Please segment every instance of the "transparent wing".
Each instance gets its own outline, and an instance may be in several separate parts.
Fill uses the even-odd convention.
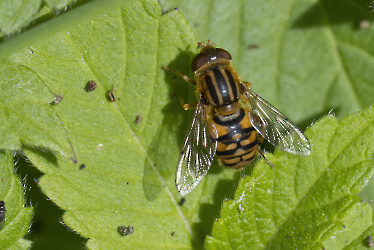
[[[184,142],[178,161],[175,180],[177,189],[181,195],[185,195],[193,190],[204,176],[206,175],[212,163],[216,150],[217,143],[210,140],[206,126],[205,117],[205,105],[201,98],[198,103],[192,120],[186,135]]]
[[[243,85],[245,94],[247,96],[251,106],[252,112],[250,119],[252,124],[261,135],[272,144],[278,148],[284,151],[298,155],[309,155],[311,147],[307,138],[304,134],[294,123],[278,110],[251,90]]]

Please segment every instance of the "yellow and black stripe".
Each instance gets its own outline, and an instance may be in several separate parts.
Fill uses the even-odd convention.
[[[201,80],[203,92],[208,103],[214,107],[219,107],[227,105],[231,103],[238,102],[239,98],[239,92],[238,85],[235,81],[233,76],[228,67],[215,67],[206,71],[202,76],[202,82]]]
[[[229,168],[232,168],[237,170],[241,170],[255,159],[258,148],[257,132],[252,125],[249,119],[248,111],[242,108],[241,108],[236,111],[236,113],[229,117],[216,114],[207,122],[211,123],[216,130],[217,138],[211,138],[212,140],[217,141],[217,145],[216,154],[222,164]]]

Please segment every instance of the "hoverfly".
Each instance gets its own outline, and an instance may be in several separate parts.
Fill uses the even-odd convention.
[[[177,189],[181,195],[185,195],[193,190],[207,173],[213,161],[214,156],[217,155],[219,160],[225,167],[240,170],[260,156],[270,165],[274,167],[266,158],[259,148],[264,138],[276,147],[284,151],[298,155],[310,155],[310,144],[307,138],[297,126],[278,110],[250,89],[251,84],[242,80],[231,64],[231,56],[229,52],[220,48],[215,48],[209,39],[206,45],[199,44],[202,48],[200,53],[195,57],[192,63],[192,70],[195,74],[195,81],[177,71],[164,67],[164,69],[173,72],[187,81],[195,85],[198,103],[182,105],[186,111],[189,107],[197,106],[186,135],[177,164],[175,181]]]

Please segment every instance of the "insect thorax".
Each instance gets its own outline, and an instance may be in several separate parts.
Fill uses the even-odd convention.
[[[199,81],[201,85],[202,93],[204,97],[210,105],[216,108],[232,104],[238,102],[240,92],[239,87],[240,83],[236,83],[234,75],[237,73],[232,70],[232,67],[227,66],[211,67],[199,76]]]

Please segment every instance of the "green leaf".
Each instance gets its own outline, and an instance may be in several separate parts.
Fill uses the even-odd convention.
[[[326,116],[311,127],[306,132],[312,146],[311,156],[305,157],[300,157],[276,150],[274,155],[268,155],[269,160],[277,166],[274,170],[262,161],[257,164],[251,176],[243,177],[235,193],[235,199],[224,203],[221,213],[221,218],[215,223],[211,237],[206,238],[206,249],[238,249],[251,246],[251,249],[323,249],[341,249],[345,247],[365,247],[364,240],[374,228],[373,221],[373,212],[370,205],[362,202],[356,194],[366,185],[374,171],[374,164],[371,158],[374,150],[374,107],[371,106],[339,121],[332,115]],[[239,206],[243,209],[241,212]]]
[[[13,53],[17,53],[25,47],[29,47],[33,43],[44,40],[60,31],[66,30],[74,26],[81,22],[89,20],[108,11],[121,6],[125,7],[131,0],[109,0],[105,1],[97,0],[59,1],[49,0],[40,5],[40,1],[18,1],[14,4],[7,0],[2,2],[3,7],[0,11],[4,11],[0,18],[4,18],[0,24],[1,31],[0,34],[0,59],[8,57]],[[40,8],[36,14],[35,8]]]
[[[1,86],[3,93],[0,97],[1,118],[2,122],[0,130],[0,134],[3,139],[0,143],[0,148],[15,150],[20,149],[22,145],[31,146],[47,147],[75,160],[75,154],[65,130],[63,126],[63,122],[50,104],[54,100],[55,96],[42,80],[40,75],[36,74],[29,68],[22,65],[18,65],[11,61],[5,61],[0,66],[0,70]],[[31,56],[31,51],[26,52]]]
[[[194,89],[173,74],[162,69],[162,64],[191,76],[190,63],[197,51],[194,35],[180,11],[172,11],[163,15],[156,1],[122,1],[119,7],[107,7],[111,1],[94,1],[25,32],[0,46],[0,57],[25,43],[29,46],[1,62],[1,113],[0,134],[4,139],[0,144],[1,149],[22,149],[35,166],[45,174],[38,183],[42,190],[53,202],[66,211],[63,217],[64,224],[88,239],[88,249],[119,249],[124,247],[140,249],[159,248],[200,248],[205,235],[211,233],[214,219],[218,218],[223,198],[233,198],[239,173],[221,169],[214,163],[208,174],[193,192],[187,196],[183,206],[177,205],[181,198],[174,186],[175,165],[192,112],[183,112],[178,99],[172,94],[194,103]],[[217,46],[228,49],[233,56],[234,65],[245,80],[251,80],[256,91],[287,114],[292,120],[309,125],[312,120],[336,106],[340,115],[360,108],[354,98],[370,103],[371,84],[367,84],[373,71],[366,57],[354,65],[349,65],[350,77],[358,74],[357,85],[366,87],[361,96],[352,95],[350,82],[341,81],[337,88],[334,79],[344,79],[345,70],[339,57],[326,40],[331,42],[331,30],[318,24],[319,18],[310,19],[319,25],[305,27],[293,26],[300,18],[326,3],[300,1],[292,3],[271,1],[268,8],[258,1],[250,1],[251,9],[232,2],[201,2],[191,5],[190,14],[181,9],[189,18],[193,14],[201,18],[197,27],[190,21],[202,43],[218,30],[213,39]],[[370,44],[372,37],[366,36],[373,27],[363,30],[355,30],[344,21],[334,23],[334,29],[342,28],[341,37],[347,32],[358,41]],[[359,189],[367,182],[363,181],[346,190],[347,203],[342,202],[341,206],[356,206],[357,197],[348,193]],[[344,226],[352,228],[366,218],[357,213],[348,218],[341,213]],[[315,232],[322,232],[325,246],[329,236],[340,230],[336,222],[328,231],[324,224]],[[128,236],[119,235],[118,226],[134,226],[135,232]],[[98,86],[93,92],[87,92],[85,86],[89,80],[94,80]],[[57,93],[65,98],[58,105],[50,105]],[[118,101],[110,102],[107,93],[113,88]],[[309,184],[297,183],[300,190],[299,196],[306,192]],[[276,215],[279,222],[286,216],[283,208]],[[308,172],[300,174],[300,180],[309,180]],[[367,67],[366,75],[360,75],[359,67]],[[48,38],[53,33],[73,25],[75,26]],[[325,159],[324,150],[313,155]],[[143,117],[139,125],[134,122],[139,115]],[[268,167],[259,165],[259,171],[263,169],[272,173]],[[368,206],[360,205],[368,210],[365,216],[372,213]],[[249,26],[247,21],[241,23],[241,17],[255,25]],[[353,57],[361,54],[347,50]],[[365,45],[364,51],[370,51],[371,47]],[[75,165],[70,159],[78,159]],[[80,164],[88,166],[81,170]],[[330,158],[338,152],[332,151]],[[291,157],[289,162],[298,161]],[[201,13],[205,9],[208,16]],[[206,24],[213,28],[205,29]],[[291,205],[294,200],[289,196]]]
[[[52,9],[60,9],[64,8],[64,7],[75,3],[77,1],[73,0],[44,0],[45,4]]]
[[[83,3],[89,1],[85,0],[80,1],[74,0],[2,0],[0,3],[0,41],[9,39],[13,36],[18,34],[37,25],[50,22],[54,18],[61,14],[61,9],[65,11],[69,8],[77,7]]]
[[[42,2],[41,0],[4,0],[0,2],[0,27],[2,33],[8,35],[14,33],[29,24],[34,17],[38,12],[39,9]]]
[[[14,161],[12,153],[9,151],[0,150],[0,171],[1,175],[0,184],[0,200],[5,201],[5,221],[1,230],[0,231],[0,245],[1,249],[29,249],[31,245],[31,242],[23,239],[22,238],[27,232],[29,228],[33,210],[31,207],[24,207],[25,202],[23,192],[24,190],[22,184],[19,179],[14,173],[13,169],[14,165]]]
[[[206,226],[202,224],[199,214],[209,214],[213,201],[222,199],[227,190],[215,198],[211,188],[224,175],[229,187],[233,193],[232,173],[219,171],[201,185],[182,207],[177,204],[181,198],[174,186],[175,165],[188,121],[188,112],[184,113],[179,100],[170,94],[187,98],[194,95],[194,89],[161,68],[165,64],[182,72],[189,72],[191,59],[197,50],[194,37],[183,16],[176,10],[162,16],[158,3],[132,1],[126,7],[120,8],[61,33],[14,55],[3,63],[4,71],[4,88],[9,88],[12,98],[3,97],[4,108],[12,111],[21,104],[23,110],[8,114],[8,126],[2,129],[4,136],[12,130],[14,136],[8,140],[18,147],[23,147],[23,151],[37,168],[45,174],[38,182],[42,190],[53,202],[66,211],[62,221],[89,240],[86,247],[93,249],[109,245],[118,249],[125,243],[137,248],[162,247],[175,247],[188,248],[201,245],[200,239],[205,227],[211,228],[213,217],[203,216]],[[134,226],[135,232],[126,238],[118,233],[118,226]],[[86,91],[86,84],[93,79],[97,84],[97,88],[91,92]],[[113,88],[118,101],[110,103],[107,93]],[[64,99],[56,105],[50,105],[58,93]],[[71,162],[70,149],[76,157],[78,164]],[[138,114],[143,116],[141,124],[135,124]],[[80,170],[80,164],[85,164],[87,168]],[[148,237],[145,243],[143,237]]]

